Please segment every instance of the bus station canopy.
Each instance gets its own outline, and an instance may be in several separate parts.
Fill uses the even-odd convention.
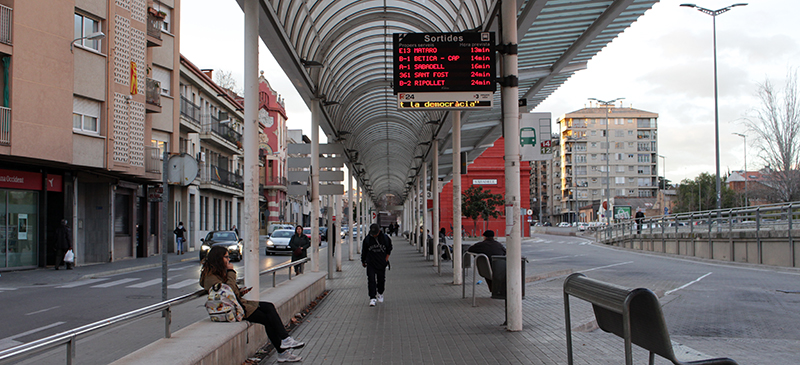
[[[440,155],[437,177],[448,182],[452,177],[452,138],[450,110],[413,111],[400,110],[393,89],[393,33],[421,33],[496,32],[496,41],[500,43],[499,0],[259,0],[259,35],[310,108],[316,103],[321,111],[320,127],[330,141],[343,143],[346,156],[346,163],[374,201],[391,194],[404,201],[420,172],[421,165],[435,153]],[[578,71],[587,68],[587,62],[649,9],[657,0],[518,0],[518,35],[519,98],[527,100],[527,110],[533,109]],[[462,111],[462,152],[467,152],[470,163],[502,135],[502,119],[499,84],[492,109]],[[439,150],[432,151],[432,139],[439,139]]]

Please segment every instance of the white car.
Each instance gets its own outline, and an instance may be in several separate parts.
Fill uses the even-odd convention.
[[[291,238],[294,234],[294,230],[286,229],[278,229],[273,232],[267,240],[265,249],[266,255],[271,255],[277,253],[287,253],[291,254],[291,250],[289,247],[289,242]]]
[[[571,227],[572,225],[568,222],[562,222],[560,223],[559,223],[558,227],[565,228]]]

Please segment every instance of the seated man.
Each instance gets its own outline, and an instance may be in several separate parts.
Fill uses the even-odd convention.
[[[473,245],[466,251],[474,253],[485,254],[489,259],[490,265],[491,263],[492,256],[506,256],[506,249],[502,244],[494,240],[494,233],[492,230],[488,230],[483,233],[484,240]],[[492,291],[492,278],[484,278],[490,291]]]

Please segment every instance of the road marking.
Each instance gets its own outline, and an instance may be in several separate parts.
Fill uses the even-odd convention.
[[[154,279],[140,283],[134,284],[126,287],[129,288],[142,288],[153,285],[160,284],[162,281],[161,277],[157,279]]]
[[[0,291],[10,291],[18,289],[16,288],[12,288],[0,287]]]
[[[614,264],[599,267],[583,270],[579,271],[581,272],[585,272],[597,270],[611,267],[623,265],[632,263],[635,261],[628,261],[626,262],[625,262]]]
[[[25,314],[26,316],[40,313],[48,311],[53,309],[60,308],[60,306],[56,306],[49,308],[33,312]]]
[[[672,293],[687,287],[695,283],[712,274],[712,272],[708,272],[708,273],[680,287],[665,292],[665,295],[669,295]]]
[[[183,281],[169,285],[168,284],[168,289],[177,289],[185,287],[193,284],[198,286],[199,288],[199,280],[195,278],[191,279],[187,279]]]
[[[183,270],[187,269],[191,267],[194,267],[194,265],[189,266],[189,265],[186,266],[174,268],[169,268],[168,271],[176,271]]]
[[[139,278],[127,278],[125,279],[121,279],[116,281],[104,283],[99,285],[92,286],[92,288],[106,288],[114,286],[123,284],[134,281],[139,280]]]
[[[108,278],[96,278],[94,279],[88,279],[86,280],[73,282],[71,283],[56,287],[57,288],[72,288],[85,285],[93,284],[101,281],[108,280]]]
[[[60,326],[66,322],[56,322],[49,325],[34,329],[21,333],[8,337],[0,339],[0,348],[9,344],[13,344],[17,342],[12,340],[16,338],[25,336],[48,329],[53,327]]]
[[[541,261],[554,260],[564,258],[576,257],[581,256],[585,256],[583,255],[568,255],[564,256],[561,256],[549,258],[537,259],[533,259],[527,261],[531,262]]]

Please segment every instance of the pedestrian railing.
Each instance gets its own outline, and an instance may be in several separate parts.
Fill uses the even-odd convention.
[[[171,338],[171,323],[172,307],[188,302],[206,295],[205,289],[201,289],[194,292],[128,312],[43,338],[38,340],[0,351],[0,364],[6,364],[23,357],[27,357],[62,346],[66,346],[66,364],[71,365],[76,363],[76,347],[78,339],[96,331],[105,329],[163,311],[165,322],[165,338]],[[303,259],[274,266],[259,273],[259,275],[272,274],[273,278],[272,286],[276,287],[276,273],[281,270],[288,269],[289,273],[289,280],[292,280],[292,267],[309,262],[309,258]]]
[[[599,242],[608,242],[640,234],[691,233],[734,232],[752,231],[756,233],[767,230],[792,230],[796,220],[800,218],[800,202],[789,203],[693,212],[674,214],[644,218],[640,227],[631,219],[596,229],[597,238]],[[788,240],[792,240],[791,233]]]

